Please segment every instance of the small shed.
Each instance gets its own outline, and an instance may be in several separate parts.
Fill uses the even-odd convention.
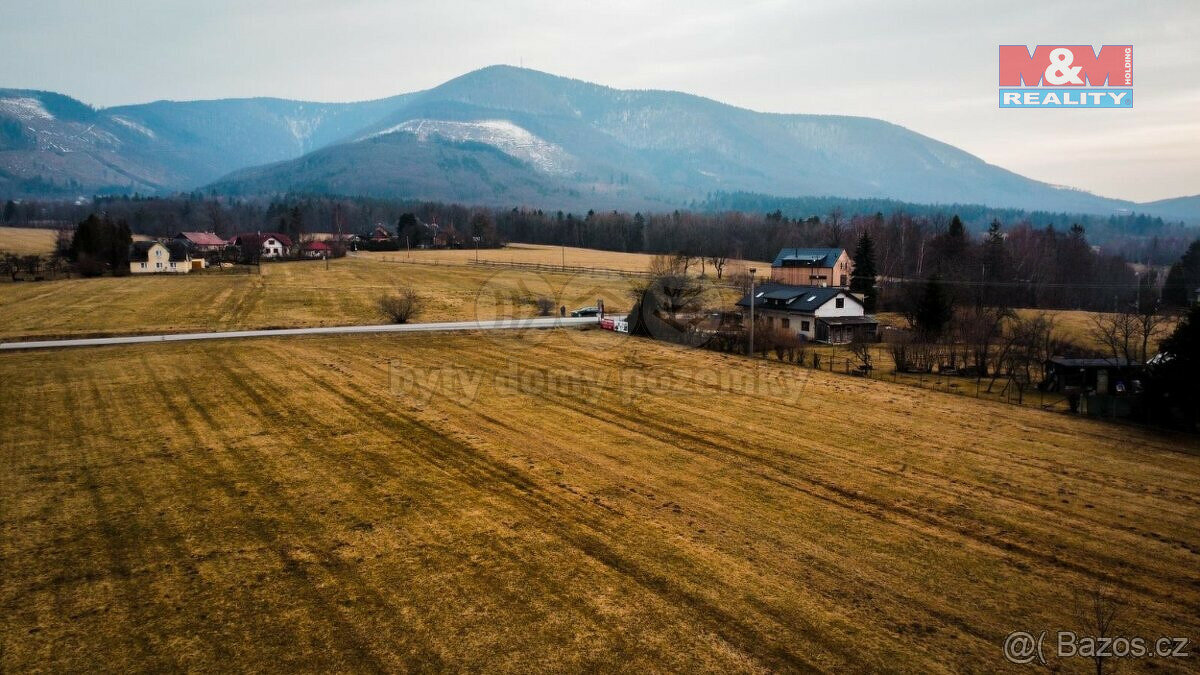
[[[1118,395],[1132,394],[1141,392],[1145,368],[1144,364],[1123,358],[1073,358],[1054,356],[1044,363],[1045,377],[1040,387],[1043,391],[1081,394]]]
[[[872,315],[858,316],[824,317],[816,319],[816,340],[833,344],[856,342],[878,342],[878,322]]]

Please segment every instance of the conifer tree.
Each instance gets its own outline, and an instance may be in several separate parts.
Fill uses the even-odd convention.
[[[854,266],[851,278],[850,287],[851,292],[863,295],[865,311],[871,313],[875,311],[877,298],[876,285],[877,272],[874,248],[874,243],[869,234],[864,231],[858,241],[854,257]]]

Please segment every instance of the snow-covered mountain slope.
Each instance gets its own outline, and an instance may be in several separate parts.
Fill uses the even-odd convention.
[[[569,203],[544,206],[580,207],[643,199],[675,204],[701,199],[710,192],[737,190],[778,195],[829,195],[849,197],[886,197],[912,202],[969,203],[1106,214],[1133,204],[1036,182],[990,164],[961,150],[881,120],[847,116],[763,114],[691,95],[662,91],[624,91],[520,68],[496,66],[472,72],[406,99],[393,113],[336,148],[353,153],[352,144],[387,134],[408,133],[423,141],[434,139],[487,144],[527,163],[530,169],[557,183],[560,195],[580,195]],[[271,182],[270,173],[257,172],[256,186],[288,190],[284,181]],[[296,177],[294,167],[280,168],[285,175]],[[356,181],[347,176],[343,184],[352,188]],[[236,176],[220,182],[228,187]]]
[[[296,157],[351,135],[397,108],[406,96],[353,104],[323,104],[270,99],[252,99],[182,102],[161,102],[96,110],[70,98],[49,92],[0,89],[0,192],[12,195],[34,194],[67,195],[101,192],[160,192],[193,189],[239,168]]]
[[[0,192],[164,191],[208,187],[240,194],[305,190],[559,208],[677,207],[718,191],[740,191],[783,196],[885,197],[915,203],[972,203],[992,206],[1104,214],[1131,209],[1154,214],[1153,208],[1030,180],[944,143],[881,120],[848,116],[761,113],[678,92],[621,90],[510,66],[493,66],[469,73],[429,90],[366,103],[326,104],[268,99],[168,102],[95,110],[66,97],[45,92],[0,90]],[[1200,219],[1190,201],[1162,203],[1164,216]]]
[[[472,141],[492,146],[511,156],[528,162],[539,170],[553,174],[562,174],[570,172],[572,161],[570,155],[560,146],[550,143],[521,127],[507,120],[491,119],[472,121],[448,121],[422,118],[408,120],[367,135],[364,139],[395,133],[410,133],[421,141],[428,141],[432,136],[455,142]]]

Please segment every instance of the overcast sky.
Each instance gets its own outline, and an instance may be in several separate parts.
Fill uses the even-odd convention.
[[[531,0],[442,0],[418,3],[392,0],[105,0],[0,0],[0,86],[54,90],[100,106],[156,100],[264,96],[330,101],[371,99],[426,88],[482,66],[506,62],[617,87],[679,90],[762,111],[864,115],[882,118],[957,146],[996,164],[1037,179],[1137,201],[1200,193],[1200,0],[982,2],[929,0],[662,2],[632,0],[535,2]],[[997,53],[1001,44],[1134,44],[1134,108],[1130,110],[998,110]]]

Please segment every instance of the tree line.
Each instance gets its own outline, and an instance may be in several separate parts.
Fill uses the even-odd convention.
[[[914,217],[934,218],[942,214],[951,213],[959,215],[971,232],[983,233],[994,219],[1004,223],[1035,223],[1065,230],[1077,223],[1086,228],[1092,241],[1122,255],[1132,262],[1154,265],[1168,264],[1178,255],[1178,251],[1196,238],[1196,229],[1179,222],[1169,222],[1160,217],[1139,213],[1100,215],[990,207],[978,204],[956,204],[940,205],[909,203],[891,199],[875,198],[850,199],[833,197],[781,197],[745,192],[716,192],[695,206],[697,210],[715,212],[735,211],[765,213],[778,212],[782,215],[803,219],[813,214],[827,214],[836,210],[860,214],[904,212]]]
[[[911,294],[919,292],[930,278],[936,277],[954,301],[1038,308],[1108,310],[1133,302],[1141,285],[1161,283],[1154,268],[1134,269],[1123,256],[1090,244],[1084,226],[1077,224],[1065,229],[1022,222],[1007,226],[995,219],[981,237],[971,234],[959,216],[916,217],[902,213],[845,216],[837,210],[823,217],[791,219],[778,212],[763,215],[738,212],[716,214],[681,212],[647,215],[612,212],[577,215],[516,209],[496,214],[500,235],[517,241],[658,254],[671,253],[694,256],[718,264],[730,258],[770,260],[784,247],[841,247],[854,252],[866,236],[879,282],[878,307],[897,310],[912,303]]]
[[[216,198],[197,193],[167,198],[107,197],[80,204],[68,202],[7,202],[2,213],[5,224],[69,227],[93,215],[127,223],[134,233],[167,237],[181,231],[212,231],[225,238],[241,232],[276,231],[301,241],[306,233],[339,231],[367,235],[380,224],[397,238],[395,247],[427,245],[434,230],[450,234],[449,239],[470,248],[476,235],[485,247],[511,241],[657,254],[681,254],[695,257],[719,276],[729,259],[771,260],[780,249],[790,247],[839,247],[855,250],[864,234],[870,238],[879,283],[877,298],[880,309],[899,309],[935,275],[957,302],[992,302],[1010,306],[1107,311],[1134,301],[1142,285],[1161,286],[1164,282],[1155,266],[1145,265],[1143,258],[1173,262],[1189,241],[1160,238],[1166,230],[1142,216],[1130,217],[1129,227],[1157,234],[1130,238],[1122,245],[1144,257],[1132,259],[1110,245],[1096,246],[1087,227],[1100,221],[1092,217],[1063,227],[1059,216],[1034,224],[1024,212],[1012,212],[1013,220],[992,219],[981,234],[959,215],[926,209],[917,214],[903,210],[844,213],[838,206],[823,215],[790,218],[781,208],[768,213],[741,211],[719,212],[681,211],[648,214],[613,211],[577,213],[524,208],[496,209],[420,201],[300,196],[253,199]],[[1177,274],[1167,281],[1169,303],[1184,304],[1191,278]],[[1127,263],[1143,262],[1136,270]]]

